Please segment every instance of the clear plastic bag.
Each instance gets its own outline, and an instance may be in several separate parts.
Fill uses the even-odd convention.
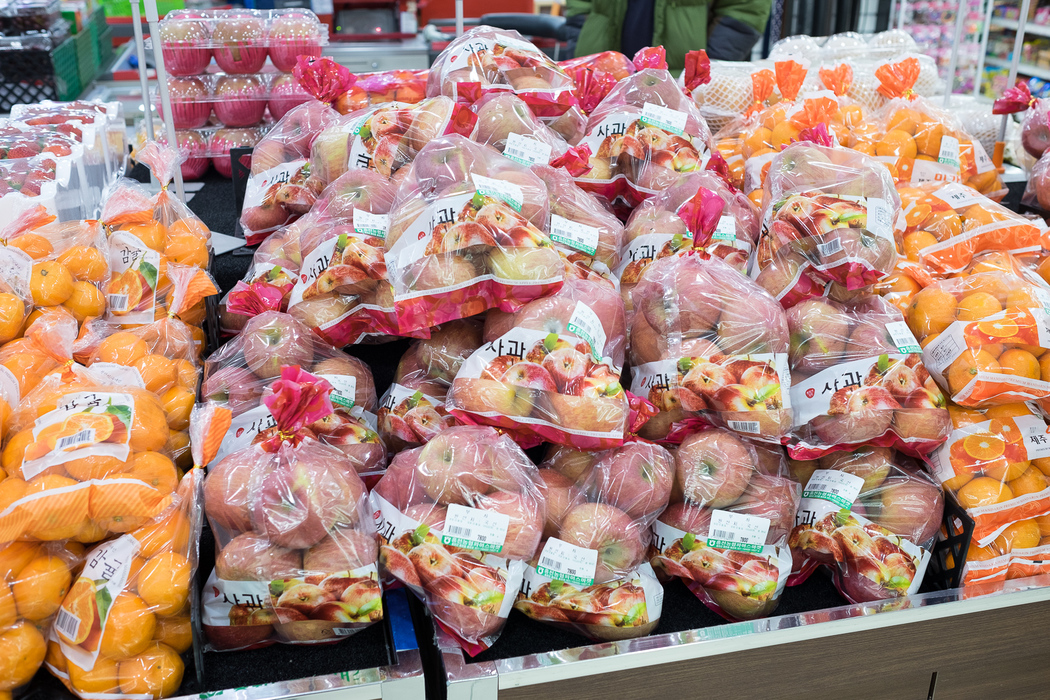
[[[345,458],[338,449],[313,440],[307,427],[333,414],[329,382],[285,364],[265,401],[276,427],[261,440],[217,459],[216,452],[226,430],[236,430],[225,407],[207,404],[192,427],[195,461],[212,462],[204,486],[205,509],[217,541],[216,563],[202,594],[202,624],[211,648],[222,650],[252,648],[278,642],[297,644],[328,643],[359,631],[384,617],[376,562],[377,544],[364,483],[354,470],[344,467]]]
[[[906,596],[916,593],[921,585],[930,556],[930,549],[938,533],[943,513],[943,493],[936,483],[913,462],[884,447],[862,446],[850,452],[835,452],[822,457],[804,487],[796,521],[789,540],[795,560],[795,573],[790,584],[802,583],[819,564],[827,566],[838,589],[851,604]]]
[[[499,638],[528,564],[538,548],[545,521],[546,505],[535,466],[510,438],[489,427],[460,426],[446,429],[421,448],[401,452],[370,496],[380,538],[379,562],[384,571],[410,588],[426,605],[435,621],[472,656],[489,647]]]
[[[600,453],[586,478],[573,483],[550,469],[540,470],[548,500],[548,527],[552,532],[540,545],[526,573],[515,607],[531,618],[565,628],[599,641],[626,639],[647,635],[658,626],[662,611],[663,590],[647,559],[647,549],[652,541],[651,524],[666,506],[674,478],[674,458],[665,448],[642,442],[634,442]]]
[[[732,621],[769,616],[774,612],[791,573],[792,559],[787,542],[801,494],[801,487],[787,476],[782,450],[770,466],[763,463],[757,446],[724,429],[709,429],[688,436],[675,452],[675,485],[671,504],[653,524],[652,564],[658,573],[682,578],[691,591],[715,612]],[[704,469],[705,464],[715,464],[714,470]]]
[[[586,280],[569,280],[555,294],[530,302],[514,313],[490,312],[486,318],[483,345],[464,362],[455,377],[446,404],[450,412],[462,420],[516,430],[521,437],[573,445],[585,449],[602,449],[620,445],[632,427],[627,394],[619,382],[627,346],[624,306],[617,292],[605,283]]]
[[[1050,172],[1050,158],[1041,157],[1032,169],[1031,173],[1021,200],[1025,206],[1046,211],[1050,211]]]
[[[789,335],[785,312],[774,298],[718,258],[704,259],[696,250],[660,259],[651,264],[631,293],[634,307],[631,337],[633,360],[631,392],[645,397],[661,411],[642,428],[642,437],[661,440],[674,430],[674,424],[692,417],[701,417],[753,437],[777,441],[789,431],[792,416],[789,389],[792,380],[788,368]]]

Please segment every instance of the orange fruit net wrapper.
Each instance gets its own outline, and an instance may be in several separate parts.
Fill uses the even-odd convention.
[[[992,199],[999,200],[1006,194],[1006,189],[992,161],[980,143],[960,128],[955,119],[914,94],[912,87],[919,73],[919,61],[912,56],[897,63],[884,64],[875,71],[881,82],[879,93],[891,98],[879,114],[880,133],[874,141],[869,133],[866,142],[852,143],[852,147],[877,156],[892,166],[898,183],[917,185],[925,182],[960,183],[973,188]]]
[[[210,405],[193,416],[194,461],[211,461],[204,487],[205,510],[217,541],[216,563],[202,596],[202,624],[212,649],[252,648],[278,642],[298,644],[325,643],[350,635],[383,618],[377,563],[378,546],[364,483],[338,450],[315,440],[307,427],[332,413],[331,384],[296,367],[285,365],[265,402],[277,424],[246,447],[221,456],[222,434],[235,430],[228,409]]]
[[[182,478],[168,508],[141,526],[87,552],[84,567],[69,588],[59,609],[50,636],[47,668],[74,694],[83,698],[168,697],[175,694],[181,684],[184,668],[182,656],[193,643],[190,619],[190,591],[198,561],[198,543],[202,521],[201,487],[204,479],[203,470],[193,469]]]
[[[934,275],[942,276],[963,271],[980,252],[1000,251],[1027,258],[1042,256],[1050,247],[1050,234],[1045,224],[1037,220],[1026,219],[970,188],[956,183],[939,183],[930,182],[915,186],[898,186],[907,226],[902,242],[902,251],[905,257],[924,266]]]
[[[1008,554],[1015,550],[1026,550],[1040,545],[1050,517],[1050,433],[1045,419],[1025,403],[1012,403],[981,409],[971,409],[955,406],[949,408],[954,428],[948,439],[930,458],[928,467],[934,476],[975,522],[973,541],[977,547],[993,546],[999,554]]]
[[[1046,400],[1050,395],[1050,357],[1045,356],[1050,343],[1047,327],[1050,289],[1009,273],[990,271],[936,282],[915,294],[906,314],[908,324],[923,348],[923,364],[956,404],[972,407],[983,407],[1029,400]]]

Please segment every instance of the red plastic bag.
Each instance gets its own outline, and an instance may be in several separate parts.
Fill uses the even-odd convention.
[[[193,428],[195,462],[212,462],[204,487],[205,508],[217,543],[216,563],[202,594],[202,624],[211,647],[219,650],[252,648],[280,641],[286,643],[328,643],[354,633],[382,619],[381,589],[376,562],[377,544],[367,504],[367,490],[356,472],[345,467],[341,451],[314,440],[304,428],[332,414],[329,382],[285,364],[270,396],[263,399],[277,424],[273,432],[258,443],[233,452],[215,463],[214,456],[226,427],[236,430],[223,416],[225,408],[208,404]]]
[[[769,616],[774,612],[791,573],[792,559],[787,542],[801,494],[800,485],[788,478],[782,450],[771,464],[763,463],[759,447],[724,429],[710,429],[688,436],[675,451],[675,500],[653,524],[652,564],[658,572],[682,578],[688,588],[710,608],[731,621]],[[703,466],[709,464],[717,465],[713,471]]]
[[[484,344],[465,361],[453,381],[447,405],[451,413],[462,420],[516,430],[521,435],[592,450],[620,446],[630,430],[628,396],[619,382],[627,345],[624,309],[618,293],[605,283],[586,280],[570,280],[555,294],[530,302],[514,313],[490,312],[485,321]]]
[[[533,619],[563,627],[597,640],[619,640],[647,635],[658,626],[662,611],[663,590],[647,558],[647,549],[652,540],[651,527],[655,518],[666,506],[674,477],[674,458],[665,448],[642,442],[633,442],[599,454],[586,477],[574,482],[551,468],[539,470],[547,496],[546,538],[528,567],[515,607]]]
[[[536,552],[544,525],[546,506],[534,465],[511,439],[488,427],[459,426],[443,431],[423,447],[399,453],[395,463],[371,493],[371,504],[380,538],[379,560],[383,570],[405,584],[425,603],[434,620],[472,656],[492,645],[497,639],[510,612],[527,564]]]

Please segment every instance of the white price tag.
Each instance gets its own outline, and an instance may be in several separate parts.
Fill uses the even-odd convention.
[[[960,168],[959,147],[959,142],[956,138],[946,135],[942,137],[940,149],[938,156],[938,162],[954,169]]]
[[[842,248],[841,242],[839,238],[834,238],[829,241],[817,245],[818,253],[822,260],[841,252]]]
[[[517,185],[506,181],[495,179],[472,173],[471,176],[477,192],[485,196],[489,196],[504,202],[520,213],[523,202],[523,194],[521,188]]]
[[[723,214],[720,218],[717,226],[712,236],[712,240],[729,241],[735,241],[736,237],[736,220],[731,214]]]
[[[538,164],[544,165],[549,164],[552,150],[550,146],[536,139],[516,133],[510,133],[507,138],[503,155],[512,160],[526,166]]]
[[[753,553],[760,553],[765,543],[770,524],[768,519],[756,516],[721,510],[712,510],[707,540],[707,546],[719,549],[730,549]]]
[[[976,191],[957,183],[950,183],[936,191],[932,194],[945,202],[957,210],[981,201],[984,198]]]
[[[643,108],[641,120],[644,125],[656,127],[680,135],[684,134],[687,121],[687,113],[655,104],[646,102]]]
[[[32,258],[20,249],[0,245],[0,278],[10,286],[15,294],[26,299],[30,293],[30,286],[33,262]]]
[[[443,545],[494,553],[501,553],[504,544],[510,520],[508,515],[494,511],[477,509],[455,504],[449,504],[441,539]]]
[[[359,234],[385,239],[389,226],[389,215],[379,214],[374,214],[365,210],[355,208],[353,212],[353,223],[355,232]]]
[[[883,198],[869,197],[867,200],[867,230],[877,236],[893,241],[893,215],[889,204]]]
[[[326,380],[332,385],[333,389],[330,395],[330,400],[334,406],[348,409],[353,407],[355,402],[356,388],[356,377],[349,375],[325,374],[319,374],[318,376]]]
[[[920,345],[911,331],[906,322],[902,321],[891,322],[886,324],[886,328],[892,339],[895,344],[902,353],[917,353],[921,352]]]
[[[591,347],[591,353],[595,360],[600,362],[606,342],[606,336],[600,320],[595,312],[583,302],[577,302],[575,309],[567,325],[567,330],[589,343]]]
[[[540,555],[537,571],[540,575],[559,580],[584,587],[593,585],[596,571],[598,554],[596,550],[582,548],[552,537],[548,539]]]
[[[89,367],[90,371],[98,377],[101,383],[116,386],[134,386],[145,390],[145,385],[140,373],[137,368],[106,362],[95,362]]]
[[[591,256],[595,254],[599,238],[599,229],[567,219],[552,213],[551,217],[550,234],[551,240],[562,244]]]
[[[982,174],[995,168],[994,163],[979,140],[973,139],[973,144],[974,156],[977,173]]]
[[[825,470],[819,469],[814,471],[803,492],[802,498],[814,498],[824,500],[834,504],[840,508],[850,509],[864,485],[864,478],[838,470]]]
[[[1024,442],[1027,458],[1031,460],[1050,457],[1050,429],[1041,417],[1031,415],[1026,416],[1017,416],[1013,419],[1024,437]]]

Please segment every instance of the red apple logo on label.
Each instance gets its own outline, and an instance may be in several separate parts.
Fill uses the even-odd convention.
[[[236,433],[236,437],[239,437],[243,435],[244,429],[245,428],[241,427],[237,429]]]
[[[805,391],[807,398],[813,398],[815,394],[815,389],[814,388],[810,388]]]

